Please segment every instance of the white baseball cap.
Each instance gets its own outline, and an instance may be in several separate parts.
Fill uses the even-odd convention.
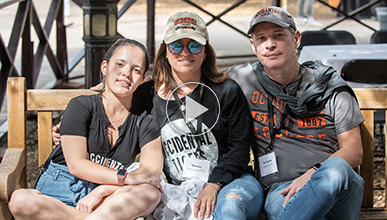
[[[166,25],[164,29],[164,43],[168,44],[183,38],[189,38],[194,40],[203,45],[206,45],[207,41],[209,41],[209,36],[206,25],[203,19],[197,14],[193,12],[183,11],[185,12],[178,12],[171,16],[168,20]]]

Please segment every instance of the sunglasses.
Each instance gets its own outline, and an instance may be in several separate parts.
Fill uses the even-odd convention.
[[[171,53],[174,54],[178,54],[183,50],[184,46],[181,42],[179,42],[175,41],[177,42],[173,42],[169,44],[168,43],[168,48]],[[202,50],[203,45],[195,41],[193,41],[189,43],[188,46],[189,51],[193,54],[197,54],[201,52]]]

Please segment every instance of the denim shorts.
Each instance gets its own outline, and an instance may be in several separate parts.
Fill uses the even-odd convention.
[[[67,167],[68,166],[61,165],[51,162],[48,168],[42,175],[37,183],[36,188],[38,190],[43,194],[57,199],[70,206],[75,207],[78,201],[84,197],[100,184],[90,182],[71,175]]]

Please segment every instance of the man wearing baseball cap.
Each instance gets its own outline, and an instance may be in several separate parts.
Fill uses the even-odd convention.
[[[360,165],[362,161],[362,148],[360,132],[360,125],[364,120],[352,90],[332,67],[323,65],[320,61],[309,61],[299,65],[296,51],[301,41],[301,34],[297,29],[293,17],[282,8],[272,6],[261,9],[253,16],[247,33],[251,35],[250,44],[259,61],[235,66],[228,68],[231,77],[239,83],[248,101],[251,113],[254,120],[254,138],[252,147],[255,155],[255,173],[265,192],[266,198],[264,209],[268,219],[298,219],[309,220],[322,219],[349,220],[358,218],[362,200],[364,181],[353,169]]]

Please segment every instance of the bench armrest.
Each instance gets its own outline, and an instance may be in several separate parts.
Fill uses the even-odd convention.
[[[22,173],[26,165],[25,162],[25,149],[21,148],[8,148],[5,153],[2,161],[0,164],[0,203],[7,203],[11,194],[17,187]]]

